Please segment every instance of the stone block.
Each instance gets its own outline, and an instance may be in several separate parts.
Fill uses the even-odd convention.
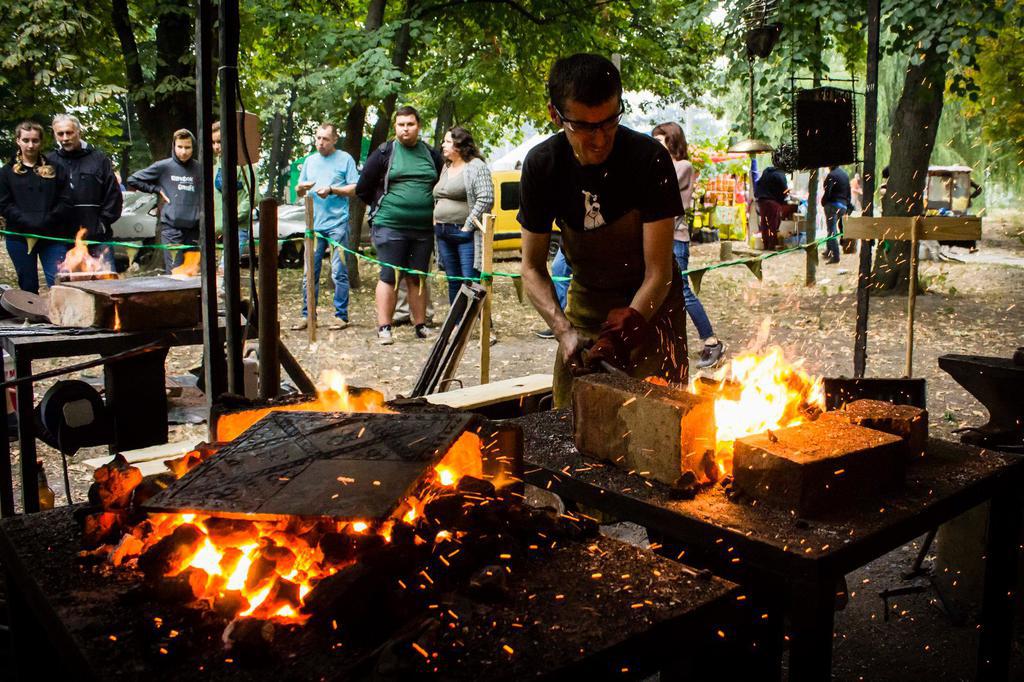
[[[685,391],[651,384],[641,380],[605,374],[594,374],[576,379],[573,384],[574,439],[577,449],[585,455],[607,461],[650,478],[672,485],[687,471],[693,471],[699,482],[714,480],[717,476],[714,469],[715,429],[713,400],[706,396],[697,396]]]
[[[880,400],[861,399],[846,404],[840,412],[852,423],[901,437],[905,442],[908,461],[924,456],[928,437],[928,414],[926,410],[908,405],[898,405]]]
[[[902,439],[897,436],[848,423],[841,419],[831,417],[739,439],[735,442],[733,466],[734,485],[745,494],[758,500],[795,512],[801,516],[811,516],[853,504],[863,499],[898,490],[902,485],[905,474],[905,447]]]

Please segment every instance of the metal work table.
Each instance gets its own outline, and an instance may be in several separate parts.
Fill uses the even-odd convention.
[[[26,326],[24,336],[17,333],[19,325],[0,323],[0,345],[10,356],[18,378],[32,376],[32,361],[47,359],[91,355],[110,356],[154,342],[162,342],[163,348],[142,355],[121,360],[104,368],[108,404],[114,412],[114,418],[130,433],[118,449],[142,447],[129,441],[135,436],[152,438],[155,429],[162,428],[166,441],[165,361],[168,349],[173,346],[202,345],[203,327],[137,332],[112,332],[88,329],[72,330],[44,325]],[[33,382],[20,383],[16,388],[23,507],[26,512],[37,512],[39,508],[36,467],[36,436]],[[13,476],[10,453],[4,418],[0,459],[0,517],[14,515]],[[130,395],[134,400],[117,400],[117,394]],[[0,354],[0,377],[4,376],[3,358]],[[143,395],[149,400],[137,400]],[[162,427],[156,423],[163,419]]]
[[[755,592],[786,596],[773,607],[790,613],[790,677],[795,680],[822,680],[830,678],[836,584],[845,575],[988,500],[992,508],[987,540],[985,583],[978,661],[978,680],[1007,679],[1013,623],[1013,605],[1024,477],[1024,459],[933,439],[929,441],[926,456],[909,467],[905,489],[899,496],[810,520],[797,519],[795,513],[749,502],[729,501],[718,484],[688,500],[673,500],[669,486],[580,455],[573,443],[570,412],[562,410],[531,415],[513,421],[523,427],[526,482],[615,517],[645,526],[659,539],[682,545],[673,552],[689,564],[708,568],[717,574],[752,586]],[[779,654],[783,637],[781,613],[775,613]]]
[[[441,651],[439,679],[479,680],[564,679],[641,679],[667,663],[718,664],[735,646],[737,615],[743,608],[736,584],[714,577],[701,575],[679,564],[614,540],[597,537],[568,541],[536,558],[526,558],[508,574],[508,598],[490,605],[462,600],[456,607],[463,653]],[[0,520],[0,561],[6,569],[14,651],[13,679],[39,679],[39,661],[57,679],[65,672],[76,679],[239,680],[373,679],[373,667],[380,650],[371,651],[355,636],[312,623],[304,628],[278,627],[272,643],[265,646],[266,659],[254,663],[225,650],[220,634],[226,622],[211,613],[202,615],[179,602],[145,597],[139,573],[83,566],[77,555],[82,535],[73,517],[78,505]]]

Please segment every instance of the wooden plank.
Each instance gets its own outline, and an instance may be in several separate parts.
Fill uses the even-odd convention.
[[[483,299],[480,313],[481,317],[481,356],[480,360],[481,372],[480,384],[487,384],[490,380],[490,346],[492,295],[493,286],[492,278],[488,273],[481,278],[481,283],[487,292]],[[483,217],[482,232],[483,238],[481,262],[482,272],[489,273],[493,270],[493,243],[495,215],[486,213]]]
[[[844,239],[881,239],[911,241],[915,217],[895,216],[882,216],[880,217],[845,217],[843,221],[844,227]],[[981,238],[982,218],[975,216],[951,217],[936,217],[921,217],[919,238],[923,240],[976,240]]]
[[[196,448],[196,443],[188,441],[161,444],[132,450],[127,450],[120,453],[130,464],[137,464],[152,461],[162,462],[164,460],[179,457]],[[84,460],[80,462],[92,470],[109,463],[112,459],[111,455]]]
[[[526,376],[424,396],[428,403],[439,405],[444,405],[459,409],[471,410],[515,398],[523,398],[548,393],[552,390],[553,374],[534,374]]]
[[[140,277],[121,280],[99,280],[56,285],[50,289],[50,318],[54,324],[76,328],[93,327],[124,331],[193,327],[199,323],[201,293],[199,278]]]

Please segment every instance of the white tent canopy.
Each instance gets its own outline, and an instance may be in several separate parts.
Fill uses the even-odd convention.
[[[550,137],[551,133],[541,133],[532,136],[505,154],[491,162],[489,165],[492,170],[513,170],[517,168],[517,164],[521,164],[527,154],[531,149]]]

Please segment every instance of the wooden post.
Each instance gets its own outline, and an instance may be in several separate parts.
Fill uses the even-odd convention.
[[[308,343],[316,343],[317,309],[315,293],[316,289],[316,279],[314,275],[314,256],[316,245],[316,238],[314,230],[314,207],[312,195],[307,192],[305,199],[305,209],[306,227],[304,243],[305,279],[307,310],[307,325]]]
[[[492,213],[483,216],[482,230],[483,242],[482,249],[481,267],[482,271],[481,284],[486,291],[481,308],[481,324],[480,328],[481,346],[480,362],[481,366],[481,384],[487,384],[490,380],[490,347],[492,287],[493,251],[493,238],[495,217]]]
[[[912,370],[914,335],[914,322],[917,287],[919,241],[921,218],[915,217],[911,230],[910,270],[908,300],[907,335],[905,374],[908,378],[912,376]]]

